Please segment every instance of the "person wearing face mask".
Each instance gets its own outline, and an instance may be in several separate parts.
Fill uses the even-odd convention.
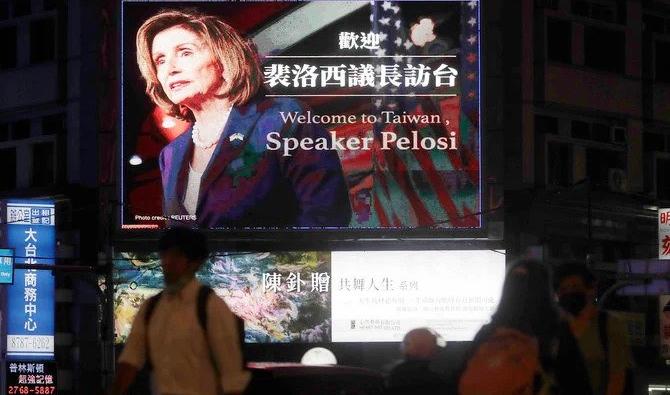
[[[592,272],[583,263],[573,262],[561,265],[555,272],[556,290],[560,305],[567,314],[570,321],[570,327],[581,349],[588,371],[594,395],[619,395],[626,394],[626,372],[631,366],[631,352],[624,323],[613,314],[599,309],[596,303],[597,291],[596,279]]]
[[[208,251],[205,236],[198,231],[186,228],[173,228],[166,231],[159,241],[159,249],[165,284],[164,291],[143,303],[136,316],[128,339],[117,364],[116,377],[110,395],[123,395],[135,379],[140,369],[146,365],[152,370],[154,393],[161,395],[194,394],[204,395],[242,394],[250,381],[250,373],[244,370],[239,335],[239,323],[224,301],[211,292],[196,280],[195,274],[208,256]]]
[[[450,380],[448,393],[463,395],[592,395],[588,374],[579,348],[566,320],[561,316],[553,294],[551,272],[546,264],[533,260],[521,260],[510,265],[504,281],[500,302],[489,324],[483,326],[477,334],[465,356],[463,365]]]

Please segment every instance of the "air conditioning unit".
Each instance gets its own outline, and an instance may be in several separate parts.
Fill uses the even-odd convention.
[[[625,171],[621,169],[615,168],[610,168],[608,172],[608,185],[610,190],[614,192],[626,193],[629,189],[627,175]]]

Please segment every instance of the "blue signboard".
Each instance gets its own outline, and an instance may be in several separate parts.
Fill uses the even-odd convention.
[[[0,284],[12,284],[14,276],[14,252],[12,249],[8,249],[0,248]]]
[[[15,273],[14,283],[8,287],[7,298],[7,359],[52,359],[54,355],[54,305],[55,283],[53,274],[50,270],[18,269]],[[6,204],[6,245],[14,250],[16,264],[42,264],[53,265],[56,245],[55,232],[55,204],[49,200],[8,200]]]

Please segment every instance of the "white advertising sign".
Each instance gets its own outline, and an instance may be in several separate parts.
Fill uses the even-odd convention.
[[[471,341],[481,327],[488,322],[499,301],[505,274],[505,251],[477,250],[451,250],[447,251],[338,251],[332,253],[332,342],[398,342],[409,330],[419,327],[428,327],[434,329],[447,341]]]
[[[667,208],[663,209],[658,209],[658,217],[659,255],[659,259],[670,259],[670,209]]]

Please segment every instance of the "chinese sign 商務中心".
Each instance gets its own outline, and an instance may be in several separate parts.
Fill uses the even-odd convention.
[[[19,359],[28,357],[44,359],[51,359],[54,355],[54,300],[55,286],[53,273],[49,270],[19,269],[15,271],[14,284],[8,287],[7,300],[7,359]],[[55,247],[55,204],[50,200],[11,200],[6,202],[6,245],[14,250],[17,263],[28,265],[54,265]]]

